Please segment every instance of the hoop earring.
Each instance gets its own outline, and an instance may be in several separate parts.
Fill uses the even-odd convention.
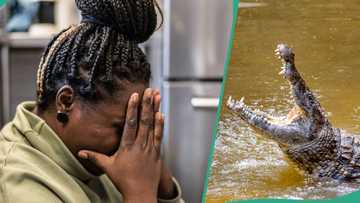
[[[57,120],[62,123],[65,124],[69,121],[69,118],[67,114],[63,112],[58,111],[57,114]]]

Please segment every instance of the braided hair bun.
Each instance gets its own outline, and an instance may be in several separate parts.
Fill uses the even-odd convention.
[[[136,43],[141,43],[149,39],[156,29],[157,23],[157,17],[156,8],[159,8],[155,0],[75,0],[77,6],[81,13],[84,22],[93,23],[113,28],[125,36],[128,40],[138,42]]]
[[[161,16],[162,14],[155,0],[75,0],[76,3],[82,14],[83,22],[77,25],[72,26],[58,33],[50,42],[45,50],[39,66],[37,77],[37,95],[38,105],[41,109],[45,109],[55,100],[58,89],[65,85],[70,85],[74,90],[75,94],[85,101],[90,102],[95,102],[103,98],[116,95],[122,89],[120,81],[125,80],[133,83],[137,82],[148,84],[151,76],[151,72],[150,65],[146,58],[146,56],[140,48],[138,44],[145,41],[156,31],[157,21],[157,8]]]

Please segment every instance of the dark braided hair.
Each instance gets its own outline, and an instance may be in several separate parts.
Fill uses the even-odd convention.
[[[156,28],[157,24],[157,9],[161,12],[158,5],[155,0],[75,0],[77,6],[80,10],[83,18],[82,22],[78,25],[72,26],[62,31],[52,39],[45,50],[40,63],[37,76],[37,101],[38,105],[41,109],[45,110],[55,98],[58,89],[65,85],[70,85],[74,90],[77,96],[88,101],[96,101],[102,98],[103,94],[113,95],[116,90],[120,89],[119,84],[115,81],[124,80],[132,82],[141,82],[148,83],[150,79],[150,65],[147,61],[145,56],[138,44],[144,42],[152,35]]]

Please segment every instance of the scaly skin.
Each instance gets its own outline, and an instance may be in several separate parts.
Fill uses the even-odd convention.
[[[275,51],[281,60],[283,64],[282,70],[279,74],[289,81],[294,99],[295,103],[295,107],[290,111],[285,120],[273,117],[257,110],[253,110],[244,103],[244,98],[238,101],[229,97],[227,104],[228,108],[239,115],[243,120],[251,126],[269,135],[281,145],[283,150],[287,153],[290,158],[299,164],[303,169],[318,178],[331,178],[341,180],[351,180],[360,179],[360,139],[358,136],[350,135],[345,132],[333,127],[327,118],[318,100],[308,87],[295,66],[295,55],[289,47],[284,44],[280,44]]]

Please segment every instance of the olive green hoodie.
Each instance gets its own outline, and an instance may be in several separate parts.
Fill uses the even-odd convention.
[[[58,136],[54,132],[43,120],[30,111],[35,107],[35,102],[26,102],[18,106],[14,120],[6,125],[0,132],[0,203],[40,203],[44,202],[49,203],[63,202],[72,203],[119,203],[123,202],[121,195],[106,175],[98,177],[91,174],[84,168],[68,149]],[[178,184],[174,179],[178,192],[178,197],[172,200],[159,200],[159,202],[178,203],[182,202],[181,197],[181,192]]]

